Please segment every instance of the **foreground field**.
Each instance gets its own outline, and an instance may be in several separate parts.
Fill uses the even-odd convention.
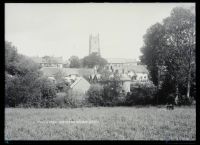
[[[109,108],[107,107],[101,107],[97,108],[87,108],[65,109],[17,109],[5,108],[5,140],[103,140],[172,140],[196,140],[196,112],[195,108],[176,108],[172,111],[167,110],[164,108],[149,107],[149,108],[120,107]]]

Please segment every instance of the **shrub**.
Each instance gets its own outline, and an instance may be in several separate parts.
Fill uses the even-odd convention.
[[[66,107],[70,107],[74,108],[81,107],[85,106],[85,96],[86,98],[85,94],[79,93],[80,92],[75,92],[71,90],[68,90],[67,94],[65,98],[65,101]]]
[[[53,97],[54,99],[56,95],[56,90],[55,86],[51,82],[44,78],[36,78],[34,79],[28,75],[24,76],[25,77],[16,76],[12,78],[6,78],[5,89],[5,102],[6,106],[11,107],[23,106],[24,107],[53,107],[54,105]]]
[[[39,83],[40,83],[41,86],[40,87],[41,94],[40,105],[41,107],[45,107],[50,108],[48,107],[53,107],[55,106],[55,102],[54,100],[56,97],[56,86],[50,81],[46,79],[41,79]]]
[[[156,89],[154,85],[152,84],[148,84],[149,83],[145,84],[135,84],[134,88],[132,88],[130,94],[127,95],[126,104],[129,105],[141,105],[154,104],[155,102],[155,95]]]
[[[118,73],[114,73],[114,77],[109,80],[111,81],[104,81],[103,92],[103,98],[104,102],[103,102],[104,104],[102,105],[107,106],[116,106],[120,104],[123,99],[121,98],[123,98],[122,95],[123,97],[121,82],[120,77]]]
[[[27,90],[26,92],[23,90],[26,90],[22,84],[21,86],[21,79],[20,79],[17,77],[6,77],[5,82],[5,102],[6,106],[10,107],[14,107],[20,104],[21,103],[25,103],[25,100],[24,99],[27,94]]]
[[[67,84],[65,81],[59,81],[61,82],[57,82],[56,85],[57,92],[66,92],[69,88],[68,82]]]
[[[193,101],[192,99],[187,99],[189,98],[185,95],[180,95],[178,99],[178,104],[176,105],[191,105]]]
[[[92,84],[90,88],[87,93],[88,99],[87,97],[88,102],[92,103],[95,106],[111,106],[124,105],[125,99],[126,94],[123,91],[122,93],[122,89],[119,83],[119,81],[117,81],[113,80],[115,81],[106,82],[105,81],[103,85],[97,84]]]
[[[56,93],[56,98],[54,100],[56,104],[57,107],[65,107],[66,106],[65,103],[65,99],[67,95],[65,92],[58,92],[60,93]]]
[[[23,106],[24,107],[50,107],[54,106],[54,103],[53,98],[55,97],[56,89],[54,85],[46,78],[44,78],[39,70],[39,65],[37,64],[28,57],[17,53],[17,49],[10,43],[6,42],[5,47],[5,53],[6,57],[5,62],[6,67],[5,68],[6,77],[5,82],[5,102],[6,106],[11,107]]]
[[[103,97],[103,87],[101,85],[97,84],[92,84],[89,89],[87,93],[88,99],[87,97],[88,102],[89,102],[96,106],[99,106],[103,105],[103,100],[104,102]]]
[[[66,91],[68,92],[60,92],[56,94],[56,98],[54,99],[57,107],[62,107],[60,108],[65,107],[75,108],[79,107],[90,106],[90,103],[85,99],[86,97],[85,95],[77,92],[74,92],[70,90]]]

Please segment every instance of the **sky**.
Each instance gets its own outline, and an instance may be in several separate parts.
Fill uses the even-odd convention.
[[[144,44],[143,41],[143,36],[148,28],[152,25],[158,22],[162,22],[163,19],[169,16],[172,9],[177,6],[189,7],[196,5],[193,3],[81,3],[77,4],[73,3],[31,3],[7,3],[5,6],[5,37],[6,41],[12,42],[13,45],[17,47],[19,53],[30,56],[43,56],[47,55],[56,57],[61,56],[66,59],[73,55],[77,56],[81,58],[88,55],[89,51],[89,35],[99,33],[101,56],[105,58],[125,58],[138,59],[141,54],[140,49]]]

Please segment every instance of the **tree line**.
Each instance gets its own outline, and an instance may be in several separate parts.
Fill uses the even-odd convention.
[[[38,64],[37,64],[30,58],[26,56],[22,55],[17,52],[17,48],[11,44],[12,43],[6,41],[5,44],[5,106],[14,107],[52,107],[54,106],[54,102],[53,100],[56,96],[56,86],[45,77],[43,75]]]
[[[69,65],[70,68],[78,68],[82,67],[87,68],[92,68],[97,65],[103,66],[108,63],[107,62],[107,61],[99,55],[96,53],[91,53],[90,55],[86,56],[81,59],[80,60],[78,56],[71,56],[69,59],[70,64]]]
[[[170,16],[164,19],[161,23],[157,23],[153,25],[149,28],[144,36],[144,45],[141,49],[142,55],[140,58],[142,63],[146,65],[150,73],[151,79],[158,89],[158,98],[161,102],[166,100],[169,95],[173,96],[176,101],[180,100],[184,100],[190,101],[191,99],[195,99],[196,95],[196,56],[196,46],[195,17],[194,8],[188,9],[180,7],[175,7],[171,12]]]

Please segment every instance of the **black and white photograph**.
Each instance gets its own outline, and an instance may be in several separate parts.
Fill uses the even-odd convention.
[[[7,144],[11,141],[35,141],[102,140],[154,141],[196,141],[196,3],[170,2],[163,3],[159,2],[144,3],[101,3],[89,2],[87,3],[4,3],[5,47],[5,93],[4,97],[5,103],[4,139]]]

